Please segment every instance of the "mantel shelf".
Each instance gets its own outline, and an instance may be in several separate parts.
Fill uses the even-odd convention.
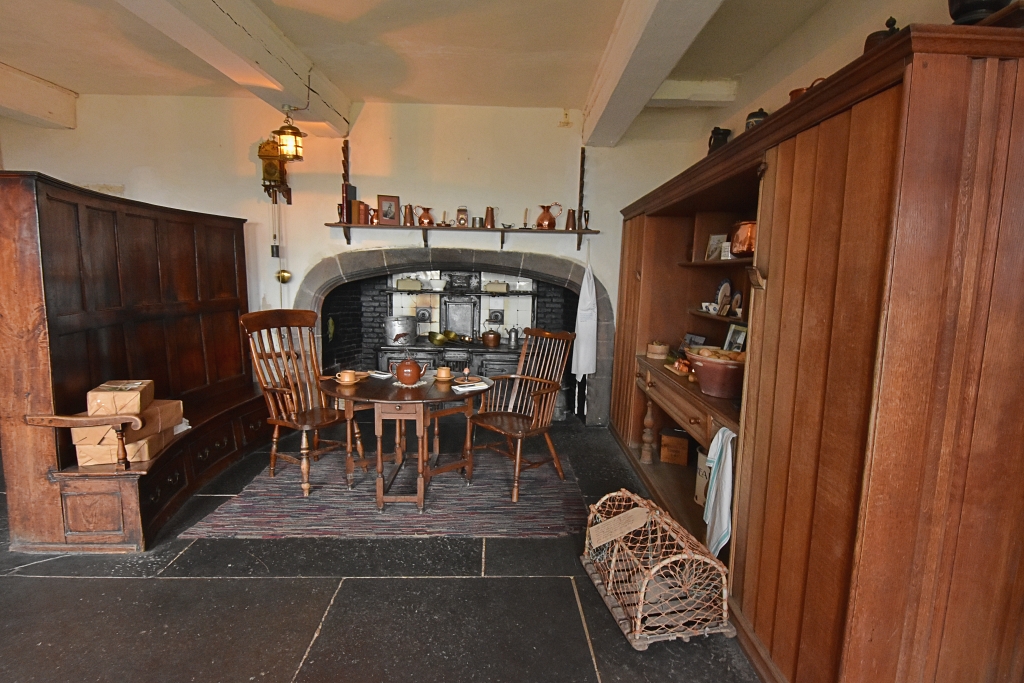
[[[688,314],[698,317],[716,321],[716,322],[727,323],[732,323],[745,326],[748,324],[746,320],[739,318],[728,316],[722,316],[710,313],[697,309],[690,309]]]
[[[598,230],[581,229],[577,230],[564,230],[560,229],[550,230],[510,228],[489,228],[434,226],[373,225],[361,224],[325,223],[327,227],[342,228],[347,244],[351,245],[351,229],[355,228],[364,229],[403,230],[421,230],[424,248],[429,247],[428,236],[429,231],[478,232],[500,233],[500,249],[504,247],[506,233],[547,234],[576,234],[578,252],[581,248],[583,236],[601,234]]]

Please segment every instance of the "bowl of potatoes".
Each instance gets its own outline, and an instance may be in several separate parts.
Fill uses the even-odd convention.
[[[720,398],[733,399],[741,396],[745,363],[745,352],[729,351],[720,348],[703,346],[705,347],[688,347],[683,351],[694,370],[701,390],[704,394]]]

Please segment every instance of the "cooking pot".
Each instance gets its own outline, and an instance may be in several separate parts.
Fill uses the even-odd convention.
[[[404,346],[411,345],[416,341],[417,335],[417,324],[415,316],[387,316],[383,324],[385,335],[385,345],[391,345]]]

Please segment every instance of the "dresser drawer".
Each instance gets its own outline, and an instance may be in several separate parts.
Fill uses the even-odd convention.
[[[644,388],[653,400],[657,402],[675,421],[703,446],[707,448],[710,442],[711,417],[701,407],[690,402],[685,394],[672,385],[671,380],[665,380],[657,377],[653,377],[645,383]]]
[[[232,422],[228,422],[219,426],[204,437],[192,447],[193,470],[197,476],[212,465],[222,458],[234,452],[237,448]]]

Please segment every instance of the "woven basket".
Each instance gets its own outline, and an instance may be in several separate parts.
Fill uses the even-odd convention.
[[[651,642],[681,638],[685,642],[694,636],[718,633],[734,638],[736,630],[728,621],[727,569],[708,550],[657,505],[623,489],[607,495],[590,508],[586,546],[582,561],[589,575],[630,644],[637,650],[646,650]],[[597,548],[592,545],[590,528],[637,507],[647,509],[647,520],[642,526]]]

